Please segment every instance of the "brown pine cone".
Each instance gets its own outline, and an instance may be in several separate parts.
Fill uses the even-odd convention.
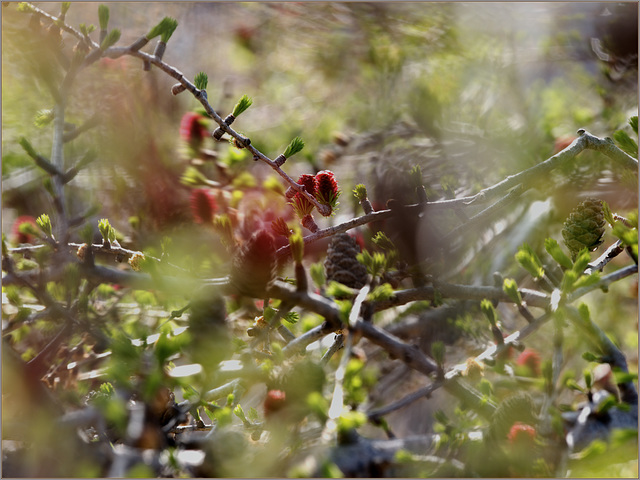
[[[233,260],[230,278],[231,285],[237,290],[239,294],[259,298],[263,297],[268,286],[276,277],[277,262],[275,253],[276,251],[274,239],[266,230],[259,230],[241,247]]]
[[[324,263],[327,281],[335,281],[352,288],[361,288],[367,283],[367,272],[365,266],[358,262],[356,257],[360,250],[354,239],[346,233],[341,233],[334,236],[329,246],[326,259]]]

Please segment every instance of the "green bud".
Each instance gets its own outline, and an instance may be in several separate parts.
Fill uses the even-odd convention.
[[[30,157],[34,158],[38,156],[37,152],[35,150],[28,140],[24,137],[19,138],[19,143],[25,151]]]
[[[295,233],[289,236],[289,241],[292,254],[294,261],[299,265],[302,261],[304,250],[304,244],[303,237],[298,229]]]
[[[378,286],[369,294],[368,299],[372,301],[384,301],[389,299],[393,297],[394,293],[393,287],[389,283],[385,283]]]
[[[317,287],[320,288],[324,286],[326,281],[326,277],[324,269],[322,263],[315,263],[310,266],[309,272],[310,276]]]
[[[109,8],[105,5],[99,5],[98,9],[98,13],[100,29],[103,30],[107,30],[109,19]]]
[[[495,326],[497,321],[497,314],[493,305],[491,301],[487,299],[483,299],[481,302],[481,309],[482,313],[486,316],[492,326]]]
[[[513,302],[519,305],[522,303],[522,299],[520,293],[518,289],[517,283],[514,279],[506,278],[503,282],[503,290],[509,297]]]
[[[593,385],[593,376],[591,371],[589,370],[585,370],[584,373],[584,378],[587,389],[591,389]]]
[[[442,341],[437,341],[432,343],[431,348],[431,353],[432,357],[439,366],[441,366],[444,364],[445,346]]]
[[[36,219],[36,223],[41,230],[47,235],[51,237],[52,235],[52,227],[50,219],[48,215],[46,214],[42,214]]]
[[[7,257],[9,254],[8,246],[7,245],[6,240],[6,236],[3,232],[2,234],[2,255],[3,257]]]
[[[422,186],[422,174],[421,167],[418,165],[414,165],[410,171],[409,173],[412,184],[413,183],[414,187],[418,187]]]
[[[176,29],[178,24],[176,20],[170,17],[165,17],[147,33],[146,38],[150,40],[158,36],[161,36],[161,41],[166,43]]]
[[[355,197],[360,201],[366,200],[367,198],[367,192],[366,188],[364,184],[357,184],[353,191]]]
[[[378,231],[372,239],[375,244],[379,247],[385,250],[395,250],[395,246],[391,240],[382,231]]]
[[[545,249],[554,260],[563,267],[568,269],[572,267],[573,263],[572,263],[570,258],[564,253],[556,240],[552,238],[545,238]]]
[[[194,79],[194,83],[197,89],[202,90],[206,90],[208,83],[208,78],[207,74],[203,72],[199,72],[195,77]]]
[[[54,117],[53,110],[49,109],[38,110],[34,119],[34,125],[38,127],[43,127],[51,123]]]
[[[103,239],[104,240],[109,240],[110,224],[108,219],[104,218],[100,220],[98,224],[98,228]]]
[[[120,39],[121,33],[119,29],[114,29],[109,31],[107,35],[100,45],[100,49],[104,51],[115,44]]]
[[[68,11],[71,5],[71,2],[62,2],[61,9],[61,16],[65,16]]]
[[[252,99],[250,98],[245,94],[234,107],[232,114],[235,117],[237,117],[249,108],[252,104]]]
[[[581,356],[583,360],[587,361],[588,362],[599,362],[600,358],[591,352],[584,352]]]
[[[294,155],[299,152],[303,149],[305,145],[303,140],[299,137],[295,137],[287,147],[284,153],[284,157],[288,158]]]
[[[521,266],[531,274],[535,278],[541,278],[544,274],[544,269],[539,259],[535,253],[528,244],[525,243],[516,254],[515,258]]]

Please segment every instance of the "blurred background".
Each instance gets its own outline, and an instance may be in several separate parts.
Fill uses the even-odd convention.
[[[306,147],[283,166],[292,177],[325,169],[334,171],[343,192],[337,216],[316,219],[321,228],[363,214],[350,192],[357,183],[365,183],[375,209],[384,208],[389,199],[415,203],[407,187],[409,170],[419,164],[430,200],[468,195],[544,160],[569,145],[580,127],[601,138],[621,129],[633,136],[627,120],[638,113],[638,4],[583,2],[495,3],[267,3],[109,2],[111,27],[123,31],[119,45],[128,45],[168,15],[179,22],[163,59],[192,79],[200,70],[209,74],[208,99],[223,119],[244,93],[253,99],[253,106],[232,125],[270,158],[276,158],[295,135],[303,137]],[[91,148],[97,159],[68,185],[71,216],[96,208],[92,221],[108,217],[126,247],[158,253],[164,237],[172,237],[172,262],[210,277],[228,273],[228,258],[217,233],[198,222],[191,209],[191,179],[195,170],[220,186],[214,189],[218,208],[239,212],[238,236],[281,215],[292,224],[296,223],[282,196],[284,184],[269,168],[230,144],[189,133],[185,116],[200,106],[187,92],[174,97],[169,90],[176,81],[154,68],[146,73],[136,58],[102,59],[78,76],[66,120],[78,126],[95,116],[99,125],[65,146],[65,157],[70,167]],[[613,211],[623,214],[638,207],[638,179],[601,155],[586,151],[532,189],[504,213],[459,240],[466,247],[449,274],[466,283],[492,284],[491,274],[497,270],[525,285],[527,276],[512,258],[524,241],[540,252],[546,237],[561,239],[562,222],[580,201],[591,196],[607,201]],[[44,175],[17,144],[23,135],[46,157],[51,150],[51,126],[37,124],[38,113],[53,106],[45,79],[51,74],[51,54],[29,29],[29,16],[2,7],[2,230],[14,245],[22,241],[12,227],[18,217],[54,212],[42,180]],[[588,301],[594,316],[631,353],[630,364],[637,363],[637,288],[621,281],[603,300]],[[70,25],[97,23],[97,3],[74,2],[66,18]],[[422,414],[395,419],[398,433],[429,429],[430,416]],[[443,234],[461,222],[455,216],[434,215],[430,220]],[[416,250],[431,248],[418,227],[409,241]],[[60,6],[50,3],[35,3],[55,16]],[[310,259],[317,260],[327,248],[320,241]],[[191,143],[195,135],[200,143],[195,154]],[[209,132],[216,126],[202,121]]]

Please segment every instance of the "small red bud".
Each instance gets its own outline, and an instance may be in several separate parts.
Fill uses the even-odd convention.
[[[331,207],[326,214],[322,212],[324,216],[331,216],[332,211],[338,206],[337,199],[341,193],[337,182],[334,173],[329,170],[324,170],[315,175],[315,196],[320,203]]]
[[[507,437],[510,444],[514,445],[519,444],[528,444],[532,443],[536,436],[536,429],[532,426],[525,424],[521,422],[515,422],[512,426],[509,432]]]
[[[206,118],[201,115],[191,112],[187,112],[182,118],[180,126],[180,135],[182,139],[188,142],[190,146],[196,150],[200,148],[204,139],[207,135],[207,130],[202,122]]]
[[[272,389],[268,391],[264,403],[264,412],[266,417],[267,417],[281,409],[285,405],[286,401],[286,395],[285,391]]]
[[[541,360],[540,356],[538,352],[532,349],[526,349],[522,352],[521,352],[516,361],[517,365],[524,367],[528,370],[531,376],[539,377],[541,374]]]
[[[20,232],[20,225],[24,223],[29,223],[37,228],[36,221],[34,217],[28,215],[24,215],[18,217],[14,222],[12,228],[12,233],[14,237],[14,242],[18,244],[30,244],[34,242],[35,238],[33,235],[26,233]]]
[[[212,223],[214,213],[217,207],[215,199],[208,189],[197,189],[192,191],[191,196],[191,206],[194,217],[196,223]]]

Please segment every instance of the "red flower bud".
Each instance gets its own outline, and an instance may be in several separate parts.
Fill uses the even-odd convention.
[[[292,202],[289,202],[293,207],[297,215],[301,219],[313,211],[314,206],[305,196],[298,192],[293,191],[294,194],[290,197]],[[315,176],[308,174],[302,174],[298,180],[298,184],[303,185],[305,189],[311,196],[315,196]]]
[[[534,439],[536,435],[536,429],[532,426],[525,424],[521,422],[515,422],[512,426],[509,432],[507,437],[509,442],[513,445],[520,444],[532,444]]]
[[[316,175],[315,180],[315,195],[318,201],[323,204],[331,207],[330,215],[337,206],[338,204],[337,199],[340,195],[340,191],[334,173],[328,170],[323,170]]]
[[[281,236],[288,238],[292,232],[289,228],[285,221],[282,217],[278,217],[277,219],[271,222],[271,229],[276,235]]]
[[[530,349],[526,349],[522,352],[521,352],[516,361],[517,365],[521,366],[526,368],[531,376],[539,377],[541,374],[541,360],[540,356],[536,350]]]
[[[180,135],[182,139],[188,142],[190,146],[196,150],[200,148],[204,139],[207,135],[207,130],[202,122],[206,118],[201,115],[191,112],[187,112],[182,118],[180,126]]]
[[[286,399],[286,393],[281,390],[269,390],[265,399],[264,404],[264,412],[266,417],[281,409],[285,405]]]
[[[299,178],[297,183],[304,186],[307,192],[313,196],[315,196],[316,191],[315,176],[310,174],[302,174]]]
[[[33,225],[37,230],[38,228],[34,217],[28,215],[24,215],[18,217],[14,222],[12,227],[12,231],[14,238],[14,242],[20,244],[29,244],[34,242],[35,238],[34,236],[28,233],[24,233],[20,231],[20,225],[24,223],[28,223]]]
[[[191,194],[191,206],[194,217],[196,223],[212,223],[213,219],[213,215],[216,210],[217,205],[214,196],[206,189],[194,189]]]

